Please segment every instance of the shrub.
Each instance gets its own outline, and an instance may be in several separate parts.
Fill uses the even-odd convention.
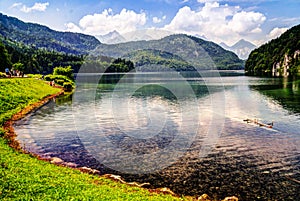
[[[71,84],[75,83],[67,77],[63,75],[48,75],[43,78],[47,81],[52,81],[54,80],[57,84],[57,80],[63,80],[65,82],[70,82]]]
[[[57,84],[63,86],[63,84],[66,82],[62,79],[56,79],[55,82]]]
[[[74,80],[73,69],[72,70],[71,66],[66,66],[68,67],[55,67],[53,73],[53,75],[62,75],[67,77],[71,80]]]
[[[27,74],[27,77],[32,78],[42,79],[43,75],[41,74]]]
[[[1,72],[0,73],[0,78],[6,78],[6,74]]]
[[[66,83],[63,83],[63,87],[65,91],[72,91],[73,87],[72,83],[68,82],[64,82]]]

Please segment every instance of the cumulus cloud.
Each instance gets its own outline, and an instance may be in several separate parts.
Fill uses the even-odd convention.
[[[265,22],[266,18],[262,13],[250,11],[245,11],[238,6],[230,6],[227,4],[221,5],[217,2],[208,2],[211,0],[198,0],[198,2],[206,3],[198,9],[194,9],[194,10],[187,6],[180,9],[179,10],[171,22],[163,28],[169,30],[196,35],[203,35],[210,40],[217,42],[226,42],[227,44],[231,44],[237,41],[245,36],[253,35],[261,33],[261,25]]]
[[[22,6],[20,10],[21,11],[27,13],[29,13],[33,11],[37,11],[44,12],[47,8],[49,6],[49,2],[44,2],[46,3],[36,3],[31,7],[27,7],[29,6],[24,5],[21,3],[16,3],[12,5],[15,7]]]
[[[165,17],[167,16],[163,16],[161,19],[157,17],[153,17],[152,21],[153,19],[153,23],[160,23],[167,18]]]
[[[128,10],[124,8],[119,13],[115,14],[113,13],[112,9],[105,9],[102,13],[98,14],[98,13],[91,15],[87,15],[82,18],[79,22],[79,26],[75,25],[76,24],[70,23],[66,24],[67,30],[70,31],[77,30],[78,33],[80,31],[84,33],[94,35],[102,35],[115,30],[121,33],[129,32],[134,31],[140,26],[144,25],[146,22],[146,16],[145,12],[137,13],[131,10]]]
[[[288,30],[288,28],[281,28],[275,27],[277,28],[272,29],[268,35],[268,37],[267,35],[268,39],[273,39],[278,37],[282,34]]]
[[[232,29],[234,31],[241,34],[254,33],[260,33],[261,31],[260,26],[266,19],[266,18],[263,14],[255,12],[247,12],[243,11],[235,14],[232,19],[228,24]]]
[[[70,22],[66,24],[65,25],[66,29],[67,27],[67,31],[79,33],[82,33],[83,32],[80,27],[79,27],[75,24],[71,22]]]

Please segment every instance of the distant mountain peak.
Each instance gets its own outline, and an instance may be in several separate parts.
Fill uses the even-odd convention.
[[[236,49],[239,48],[244,48],[246,47],[250,49],[254,49],[256,46],[252,43],[243,39],[240,40],[231,47]]]
[[[110,44],[114,44],[123,42],[127,41],[125,39],[118,31],[114,30],[104,35],[97,35],[96,38],[100,40],[103,43]]]
[[[241,39],[233,45],[231,46],[227,45],[225,42],[221,42],[220,45],[222,47],[225,49],[235,52],[239,57],[239,58],[243,59],[247,59],[251,51],[257,47],[252,43],[244,39]]]

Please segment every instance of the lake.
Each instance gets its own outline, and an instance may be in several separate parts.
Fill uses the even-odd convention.
[[[283,78],[267,78],[247,77],[239,73],[225,71],[220,73],[206,72],[195,74],[171,72],[153,73],[94,75],[78,75],[77,89],[73,96],[62,97],[52,101],[15,124],[15,130],[18,135],[17,139],[25,150],[47,157],[58,157],[68,162],[97,169],[103,174],[109,173],[121,175],[126,181],[149,182],[152,188],[167,187],[179,194],[199,196],[205,193],[216,199],[222,199],[227,196],[235,195],[241,200],[300,200],[300,80]],[[245,121],[247,119],[255,120],[266,125],[274,124],[272,128]]]

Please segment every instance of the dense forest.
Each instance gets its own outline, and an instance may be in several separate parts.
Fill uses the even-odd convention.
[[[134,51],[123,56],[126,58],[128,58],[135,63],[136,69],[140,71],[166,71],[170,70],[185,71],[194,71],[195,69],[192,65],[185,61],[181,58],[180,57],[170,53],[159,50],[154,50],[148,49],[150,50],[142,50]]]
[[[245,65],[245,70],[247,75],[272,76],[293,76],[299,74],[300,70],[300,24],[290,29],[277,38],[272,40],[258,48],[252,51]]]
[[[34,46],[29,46],[13,41],[9,40],[5,40],[0,37],[0,56],[1,60],[0,67],[0,71],[4,72],[6,67],[11,70],[14,66],[20,66],[23,68],[17,69],[27,74],[51,74],[54,68],[59,66],[64,67],[72,66],[71,67],[74,73],[77,73],[83,65],[87,66],[90,65],[93,73],[102,72],[127,72],[134,69],[133,63],[124,59],[119,58],[115,59],[107,57],[89,57],[86,55],[77,55],[73,54],[47,50],[46,48],[38,48]]]

